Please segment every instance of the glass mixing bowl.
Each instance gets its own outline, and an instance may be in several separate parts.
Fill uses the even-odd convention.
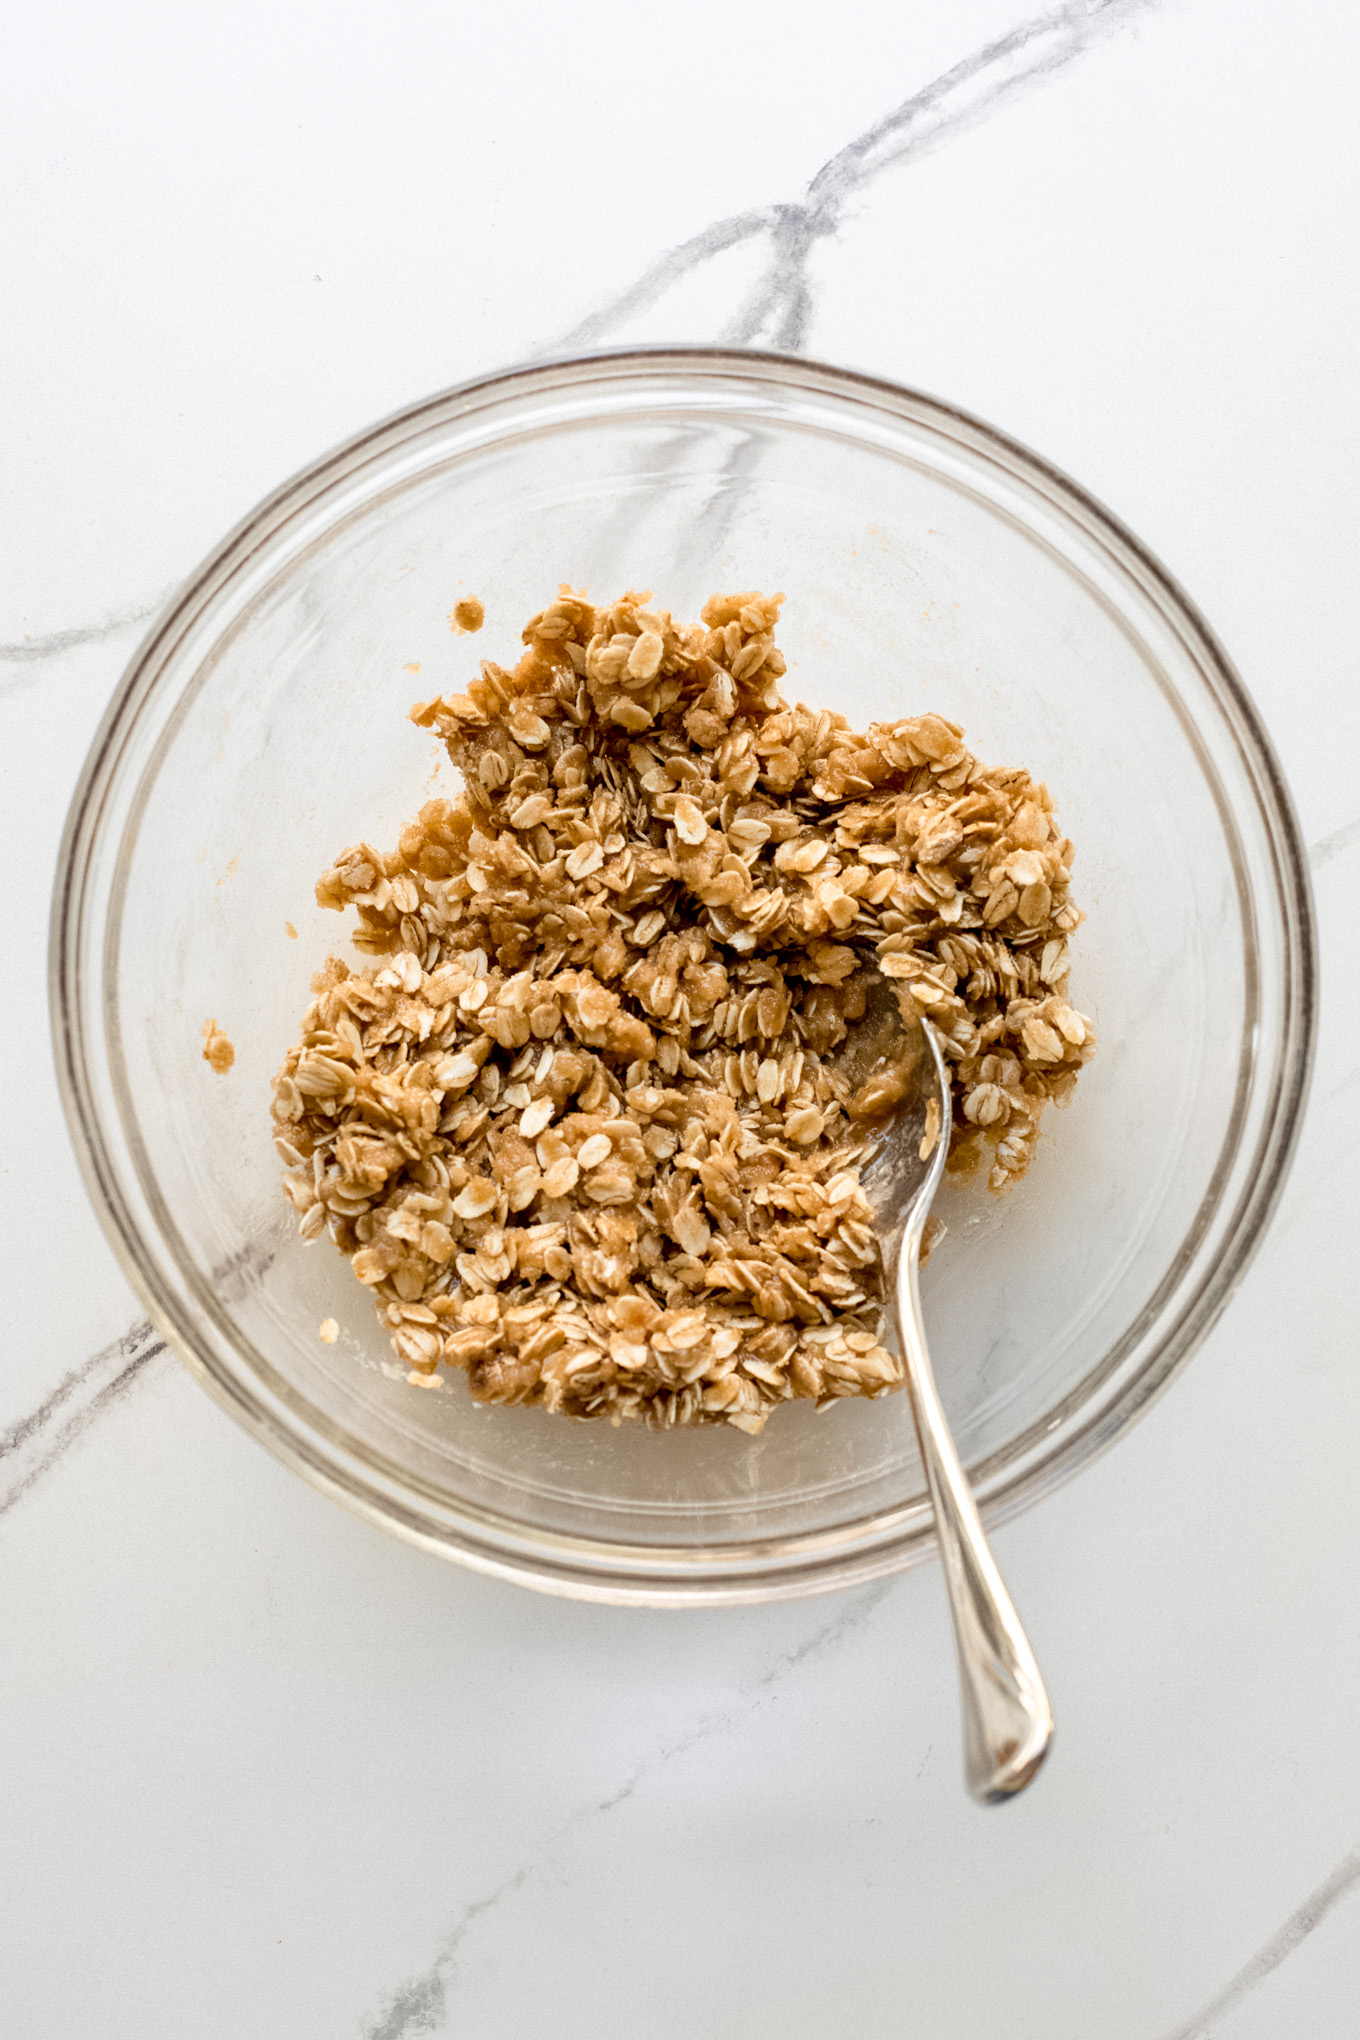
[[[145,1305],[193,1372],[252,1433],[324,1491],[431,1550],[536,1586],[603,1599],[694,1602],[772,1598],[863,1580],[923,1558],[934,1541],[906,1400],[780,1408],[757,1439],[727,1429],[658,1434],[472,1404],[461,1378],[436,1395],[393,1379],[369,1298],[328,1243],[303,1244],[282,1194],[268,1121],[269,1081],[295,1033],[313,972],[346,931],[313,903],[313,881],[347,843],[393,844],[404,819],[453,776],[434,740],[405,720],[411,700],[464,686],[482,654],[513,660],[521,624],[566,580],[601,597],[641,587],[685,618],[720,588],[785,590],[786,693],[864,722],[933,709],[958,722],[983,760],[1026,765],[1055,791],[1088,921],[1076,939],[1073,1002],[1096,1019],[1102,1047],[1067,1111],[1050,1113],[1031,1175],[1010,1199],[950,1188],[939,1210],[950,1230],[925,1271],[923,1298],[944,1401],[987,1520],[1003,1520],[1088,1462],[1169,1382],[1239,1282],[1277,1199],[1299,1123],[1314,1030],[1314,946],[1304,860],[1281,773],[1249,699],[1203,621],[1162,568],[1106,511],[1039,459],[971,417],[912,391],[796,359],[692,348],[602,354],[498,375],[433,398],[360,435],[284,486],[230,535],[167,608],[132,662],[94,744],[68,821],[53,907],[53,1009],[65,1104],[93,1200]],[[460,594],[477,594],[488,612],[480,638],[455,637],[446,618]],[[235,1068],[219,1078],[201,1056],[208,1017],[235,1042]]]

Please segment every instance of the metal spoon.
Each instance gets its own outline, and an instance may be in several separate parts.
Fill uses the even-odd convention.
[[[875,972],[864,979],[865,1010],[833,1065],[851,1088],[849,1115],[869,1132],[874,1145],[860,1175],[878,1230],[888,1295],[935,1517],[953,1626],[962,1703],[966,1781],[972,1796],[985,1803],[1003,1803],[1027,1786],[1043,1762],[1053,1733],[1052,1713],[1035,1659],[992,1555],[940,1404],[922,1321],[918,1271],[924,1225],[944,1168],[951,1120],[950,1085],[934,1031],[926,1022],[903,1020],[895,987]]]

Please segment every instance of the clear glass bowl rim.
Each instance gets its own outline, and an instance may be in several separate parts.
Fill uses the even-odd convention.
[[[440,414],[486,410],[518,395],[538,398],[603,377],[683,376],[804,388],[926,422],[1037,491],[1113,558],[1176,633],[1194,645],[1201,670],[1245,768],[1270,856],[1284,977],[1279,1039],[1250,1181],[1221,1248],[1116,1400],[1013,1478],[989,1479],[987,1466],[973,1470],[985,1521],[1004,1522],[1092,1462],[1167,1388],[1218,1318],[1246,1272],[1280,1197],[1300,1130],[1314,1054],[1317,1017],[1316,933],[1306,857],[1286,782],[1257,710],[1224,649],[1181,585],[1115,515],[1053,464],[962,408],[883,378],[789,354],[714,346],[659,346],[598,349],[516,366],[465,381],[391,414],[309,464],[256,505],[169,599],[124,671],[90,748],[67,818],[57,865],[50,930],[49,994],[59,1088],[81,1171],[97,1215],[131,1283],[170,1347],[221,1405],[285,1464],[366,1519],[442,1556],[541,1590],[594,1600],[696,1606],[790,1598],[866,1581],[925,1560],[935,1549],[934,1531],[920,1507],[887,1511],[834,1531],[732,1548],[625,1546],[565,1535],[441,1503],[391,1469],[321,1430],[309,1431],[215,1340],[166,1277],[121,1184],[110,1110],[95,1065],[106,988],[86,960],[112,915],[112,901],[96,933],[92,880],[101,836],[108,824],[121,753],[181,640],[235,574],[295,515],[309,516],[354,473],[392,456]]]

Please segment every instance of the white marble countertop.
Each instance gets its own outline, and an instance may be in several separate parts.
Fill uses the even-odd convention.
[[[1360,1199],[1357,900],[1360,842],[1353,603],[1359,497],[1354,17],[1319,0],[1076,0],[1030,15],[1014,0],[637,8],[612,0],[534,11],[250,0],[230,10],[52,0],[12,28],[4,177],[8,335],[0,394],[0,830],[16,885],[0,1175],[7,1325],[0,1389],[6,1877],[0,1920],[0,2025],[17,2040],[413,2040],[416,2035],[663,2040],[972,2040],[1338,2040],[1360,2021],[1360,1619],[1360,1366],[1351,1293]],[[279,478],[370,419],[444,384],[566,341],[718,337],[788,346],[911,382],[972,408],[1051,457],[1111,505],[1190,588],[1235,657],[1278,745],[1311,847],[1325,968],[1319,1061],[1301,1150],[1274,1226],[1237,1298],[1173,1392],[1093,1470],[997,1537],[1061,1713],[1056,1754],[1031,1794],[999,1815],[965,1801],[943,1589],[934,1569],[822,1601],[694,1615],[556,1603],[443,1565],[349,1518],[258,1450],[160,1349],[87,1206],[56,1100],[42,987],[48,896],[62,818],[91,732],[148,615],[212,542]]]

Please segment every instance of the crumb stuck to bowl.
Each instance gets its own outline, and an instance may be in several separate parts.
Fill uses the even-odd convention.
[[[723,1422],[754,1433],[779,1401],[886,1395],[901,1384],[900,1362],[881,1345],[883,1274],[859,1167],[868,1147],[831,1060],[864,1009],[863,977],[872,965],[935,1024],[952,1069],[952,1161],[1005,1191],[1025,1172],[1046,1104],[1067,1098],[1095,1044],[1090,1024],[1067,1000],[1071,846],[1056,826],[1051,796],[1022,769],[981,766],[952,722],[929,713],[855,733],[841,716],[784,702],[776,595],[715,596],[690,628],[634,593],[600,610],[566,588],[523,632],[526,652],[512,671],[488,661],[467,692],[415,705],[411,719],[441,735],[466,789],[456,801],[429,801],[389,853],[363,844],[344,852],[316,888],[321,906],[357,909],[362,971],[332,958],[275,1085],[275,1137],[304,1238],[328,1231],[371,1292],[398,1359],[422,1384],[463,1367],[475,1399],[664,1425]]]
[[[325,1343],[334,1345],[338,1340],[340,1328],[336,1319],[332,1317],[328,1317],[319,1324],[318,1333],[321,1340]]]
[[[459,599],[450,615],[450,626],[459,634],[470,634],[481,630],[485,619],[484,605],[476,596]]]
[[[215,1019],[210,1019],[205,1022],[202,1030],[204,1042],[202,1055],[216,1074],[224,1075],[232,1068],[235,1058],[234,1046],[225,1033],[220,1030]]]

